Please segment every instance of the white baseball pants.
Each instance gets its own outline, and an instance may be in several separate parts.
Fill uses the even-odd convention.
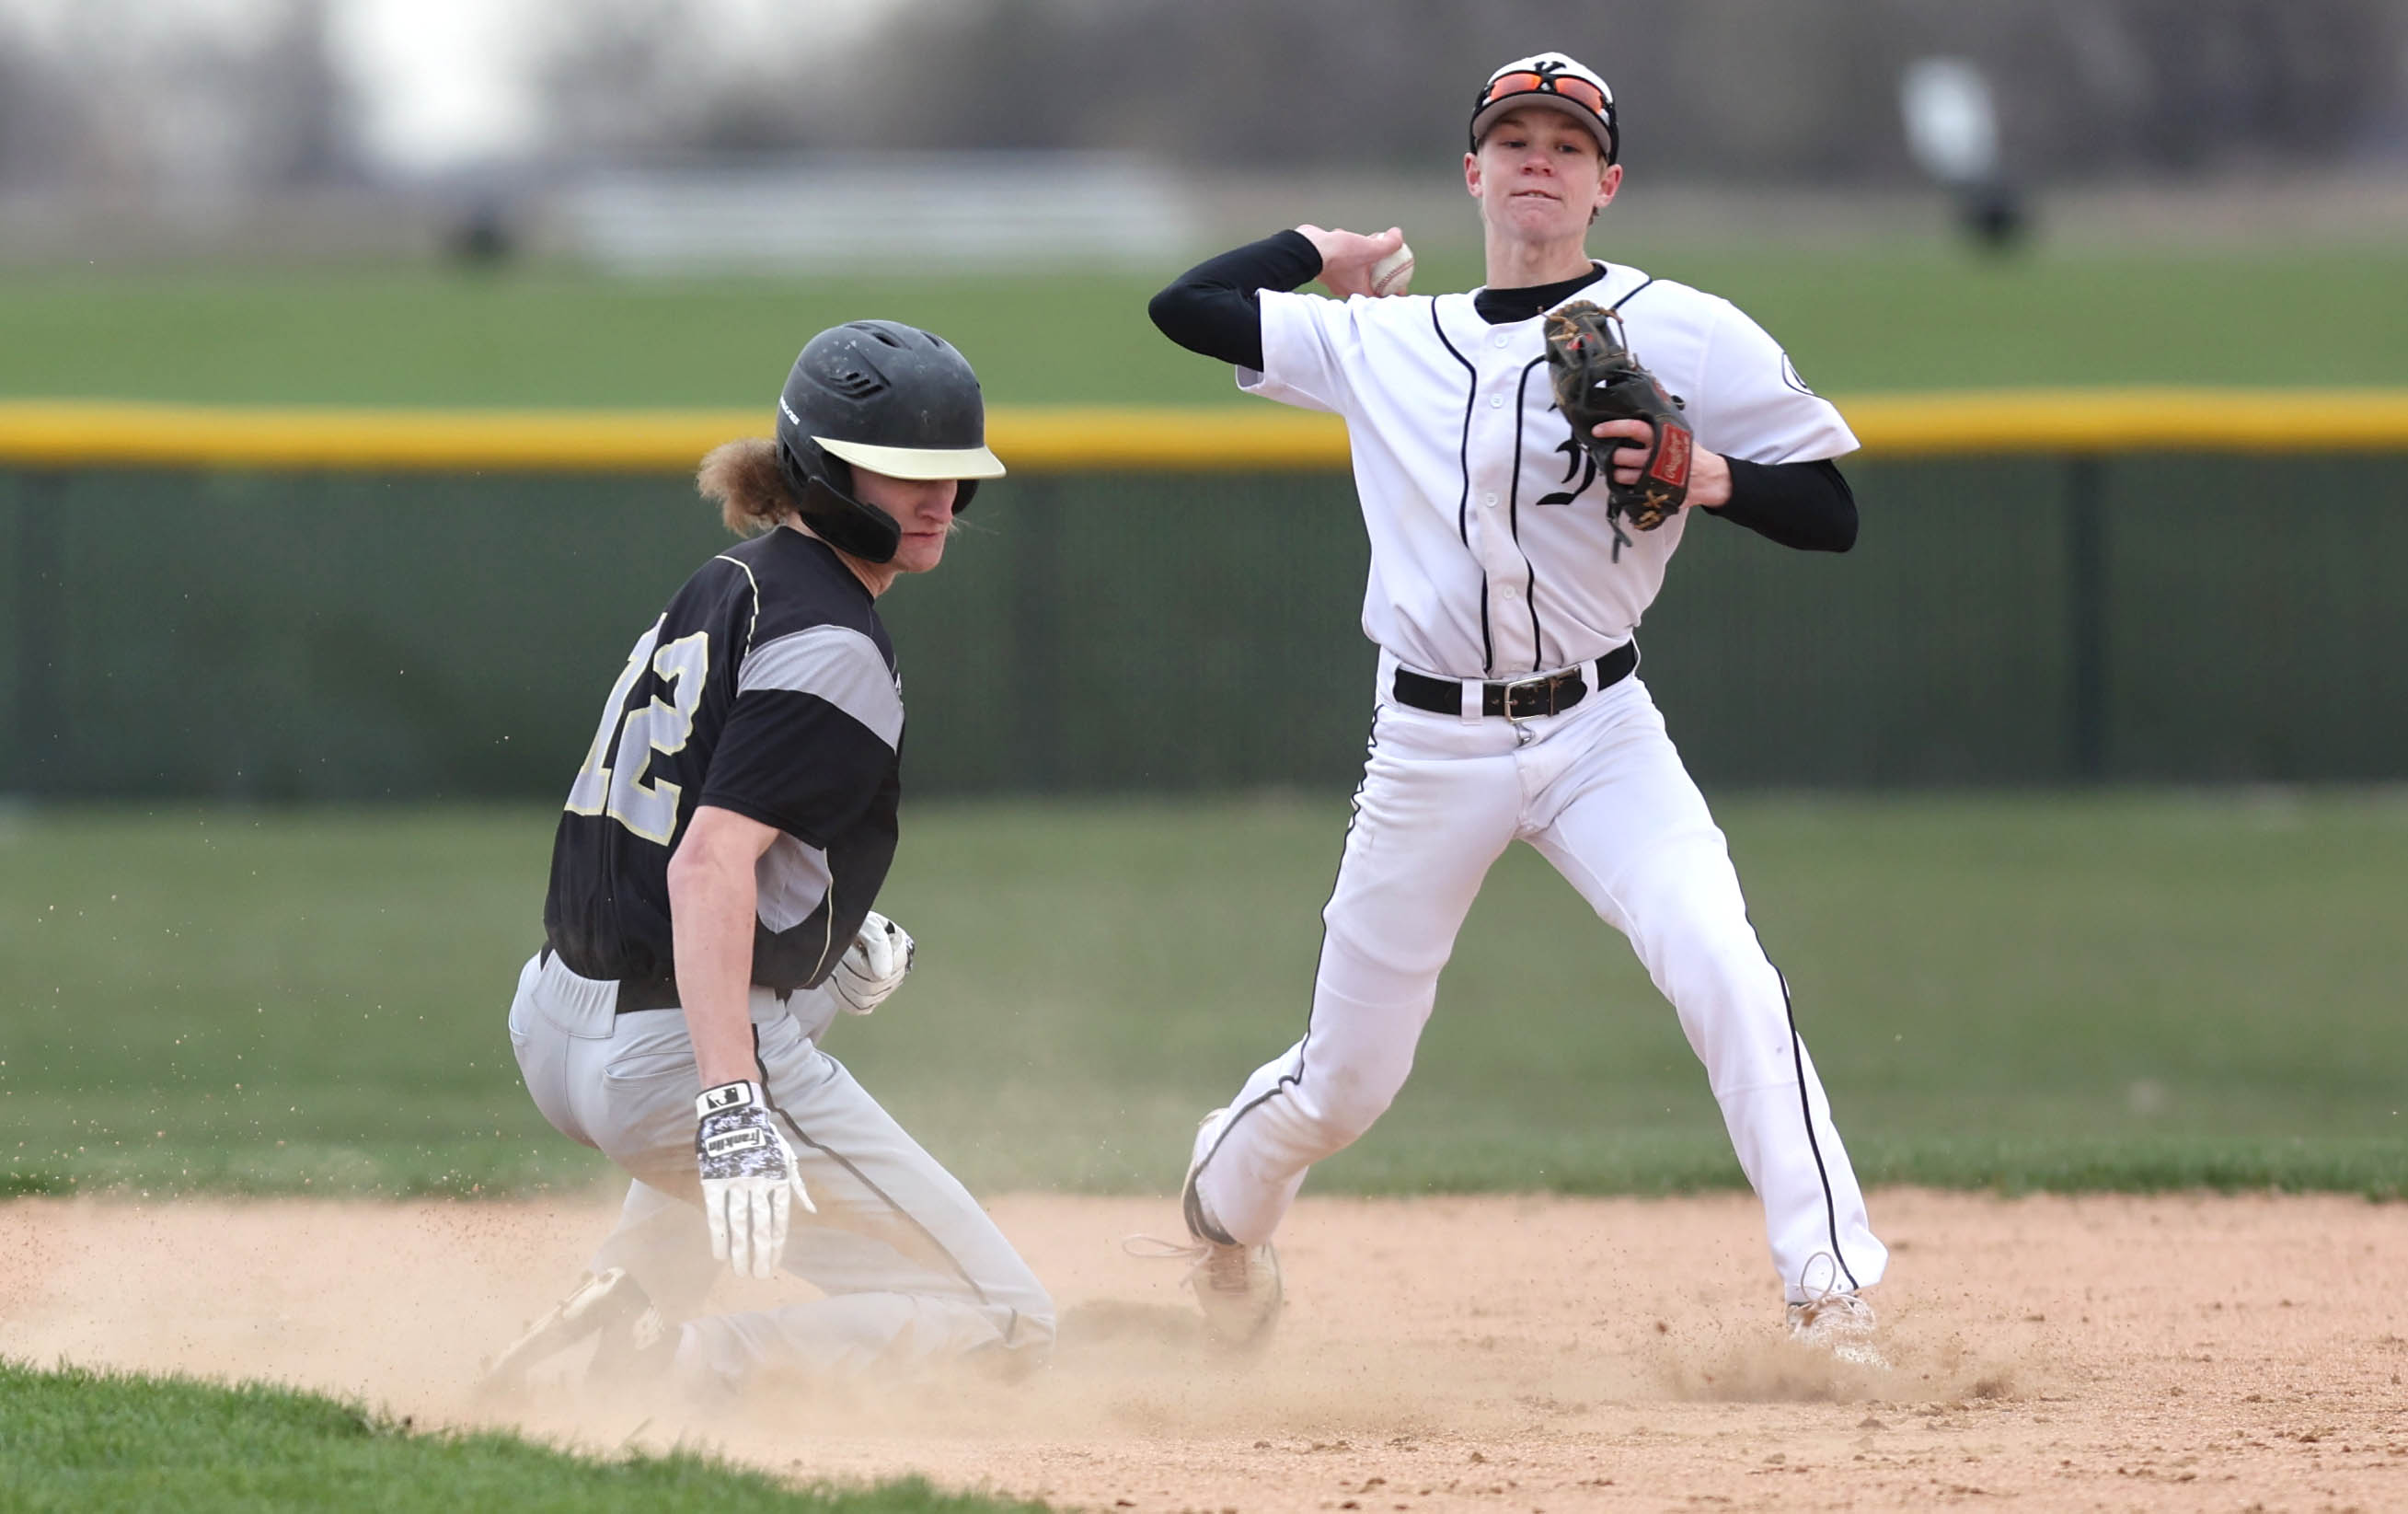
[[[1516,838],[1536,847],[1606,921],[1627,935],[1703,1064],[1742,1170],[1764,1204],[1772,1262],[1793,1303],[1827,1287],[1870,1286],[1886,1263],[1779,974],[1756,938],[1723,835],[1683,765],[1645,687],[1635,674],[1558,715],[1528,720],[1432,714],[1390,700],[1395,663],[1383,655],[1371,747],[1334,889],[1305,1038],[1248,1079],[1197,1180],[1207,1217],[1236,1242],[1269,1240],[1313,1162],[1344,1148],[1371,1126],[1403,1086],[1459,929],[1489,867]]]
[[[588,1265],[593,1272],[625,1266],[668,1321],[683,1321],[677,1371],[690,1386],[737,1386],[759,1372],[789,1373],[823,1381],[874,1368],[904,1368],[977,1355],[1040,1357],[1054,1337],[1054,1309],[1044,1289],[970,1194],[816,1044],[835,1011],[825,992],[797,992],[786,1002],[756,987],[751,1006],[765,1085],[819,1213],[795,1208],[782,1269],[817,1286],[825,1296],[765,1311],[696,1317],[724,1263],[714,1262],[699,1202],[693,1105],[700,1085],[681,1009],[615,1014],[616,987],[572,974],[554,956],[541,954],[523,968],[509,1018],[511,1040],[527,1086],[544,1117],[568,1137],[601,1150],[633,1177],[619,1222]]]

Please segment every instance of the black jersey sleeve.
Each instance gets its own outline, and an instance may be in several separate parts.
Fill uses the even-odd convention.
[[[1322,272],[1322,257],[1307,237],[1289,229],[1200,263],[1152,298],[1148,314],[1163,334],[1187,350],[1259,372],[1264,360],[1258,296],[1261,289],[1294,290]]]
[[[821,625],[762,643],[745,656],[736,693],[698,802],[735,811],[821,847],[851,827],[867,810],[891,778],[900,743],[904,714],[892,672],[877,644],[860,631],[839,625]]]
[[[1857,537],[1858,516],[1853,492],[1835,464],[1828,459],[1783,464],[1761,464],[1730,457],[1731,497],[1724,506],[1705,512],[1754,531],[1780,544],[1800,550],[1843,553],[1852,548]]]

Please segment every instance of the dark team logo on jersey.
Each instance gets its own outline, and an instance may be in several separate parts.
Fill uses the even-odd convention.
[[[1813,391],[1805,383],[1788,354],[1784,351],[1782,357],[1781,375],[1784,385],[1803,395],[1816,397]]]
[[[1568,490],[1560,490],[1544,495],[1537,502],[1538,506],[1569,505],[1596,481],[1598,469],[1594,456],[1573,438],[1569,438],[1555,449],[1567,455],[1567,469],[1561,483],[1570,483],[1576,471],[1580,476],[1580,483]]]
[[[1539,506],[1570,505],[1596,481],[1598,472],[1595,457],[1574,438],[1569,437],[1555,449],[1567,455],[1567,468],[1562,483],[1570,483],[1575,473],[1579,473],[1579,483],[1569,489],[1550,492],[1536,501]],[[1621,551],[1632,543],[1612,514],[1609,512],[1608,523],[1613,537],[1610,561],[1618,563]],[[1686,469],[1685,454],[1681,467]],[[1560,412],[1551,406],[1551,412]]]

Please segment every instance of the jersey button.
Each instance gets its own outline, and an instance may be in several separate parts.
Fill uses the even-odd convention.
[[[1498,503],[1498,496],[1493,492],[1484,494],[1483,502],[1484,506],[1493,507]]]
[[[1492,396],[1489,402],[1492,409],[1501,409],[1505,402],[1502,396]]]
[[[1494,337],[1493,343],[1495,347],[1500,350],[1510,346],[1510,337],[1500,334]]]

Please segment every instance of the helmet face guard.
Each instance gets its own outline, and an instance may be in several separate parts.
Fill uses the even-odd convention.
[[[802,349],[779,400],[776,434],[779,462],[806,525],[838,550],[875,564],[893,560],[902,529],[891,514],[859,497],[854,467],[905,479],[959,481],[953,510],[967,509],[980,479],[1001,476],[1005,468],[984,445],[982,392],[967,360],[940,337],[891,321],[860,321],[823,331]]]

